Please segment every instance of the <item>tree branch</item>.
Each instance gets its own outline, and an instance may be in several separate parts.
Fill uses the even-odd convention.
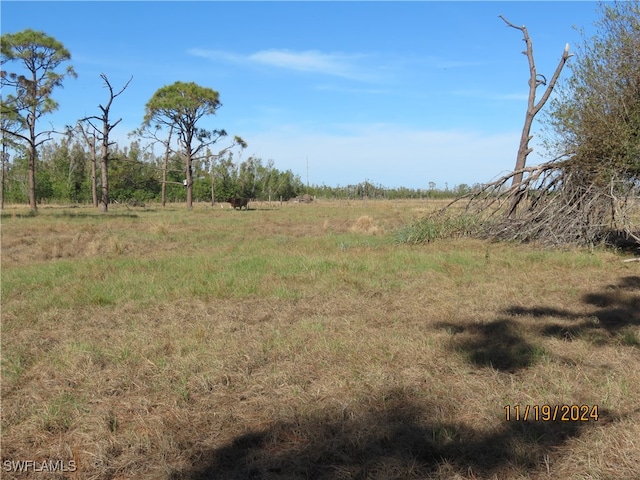
[[[548,99],[555,85],[566,62],[566,61],[574,55],[569,53],[569,44],[567,43],[563,52],[562,56],[556,69],[550,81],[548,86],[539,102],[535,106],[535,111],[536,113],[541,109]]]

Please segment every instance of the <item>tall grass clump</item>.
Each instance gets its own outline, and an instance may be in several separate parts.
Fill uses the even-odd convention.
[[[439,239],[450,238],[457,238],[474,235],[478,233],[481,226],[481,222],[479,216],[466,214],[454,215],[434,214],[418,220],[398,230],[395,235],[395,242],[398,244],[404,243],[413,244],[419,244],[431,242]]]

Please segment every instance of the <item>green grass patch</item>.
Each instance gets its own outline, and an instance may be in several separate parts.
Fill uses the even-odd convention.
[[[55,434],[61,434],[69,430],[80,417],[82,407],[82,403],[78,397],[74,394],[69,392],[65,392],[57,396],[50,401],[45,409],[41,414],[41,418],[43,430]]]

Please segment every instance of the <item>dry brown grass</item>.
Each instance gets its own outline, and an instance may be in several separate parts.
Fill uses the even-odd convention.
[[[362,233],[372,235],[384,233],[384,231],[377,225],[375,221],[370,215],[365,215],[358,218],[353,225],[350,230],[356,233]]]
[[[420,247],[393,244],[389,233],[435,207],[431,203],[367,201],[288,205],[281,207],[255,205],[247,212],[175,207],[102,217],[87,209],[62,215],[56,208],[31,217],[4,217],[2,229],[2,460],[75,460],[81,468],[64,475],[46,474],[47,478],[118,479],[304,479],[388,478],[441,479],[635,479],[640,468],[640,273],[637,263],[623,263],[615,252],[558,251],[471,240],[436,242]],[[505,421],[505,405],[598,404],[600,420],[585,422]],[[3,473],[3,478],[42,478],[43,473]]]

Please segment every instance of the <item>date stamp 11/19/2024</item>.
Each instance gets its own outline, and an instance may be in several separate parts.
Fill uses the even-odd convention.
[[[558,421],[563,422],[579,422],[598,421],[599,416],[598,409],[598,405],[504,405],[505,421],[535,421],[554,422]]]

